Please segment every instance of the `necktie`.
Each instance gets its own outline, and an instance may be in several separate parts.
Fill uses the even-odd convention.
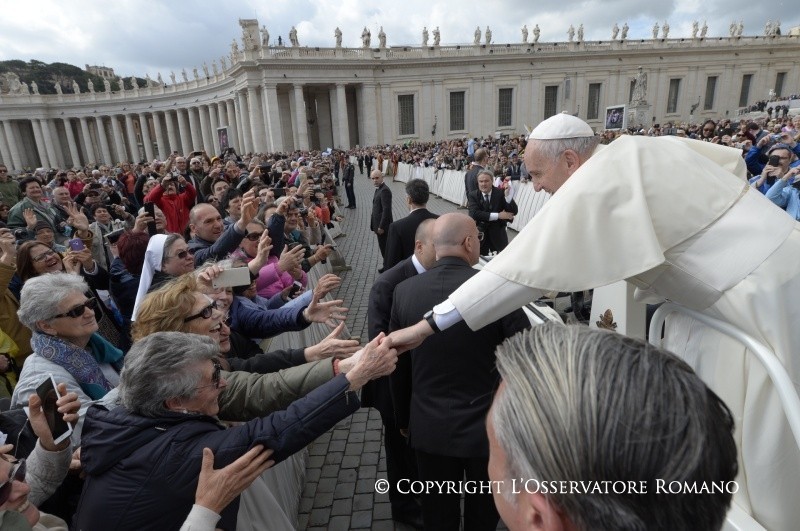
[[[489,196],[488,194],[484,194],[484,199],[485,207],[488,208],[489,208],[490,204],[489,203]]]

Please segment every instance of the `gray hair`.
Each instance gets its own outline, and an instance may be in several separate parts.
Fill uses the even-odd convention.
[[[59,313],[58,306],[66,297],[76,292],[84,294],[89,291],[89,287],[82,277],[67,273],[48,273],[27,280],[22,287],[20,298],[20,306],[17,313],[20,322],[32,331],[37,331],[36,323],[50,319]]]
[[[590,157],[599,143],[600,138],[597,136],[581,137],[545,140],[537,139],[532,139],[528,140],[526,149],[532,149],[537,151],[546,158],[555,161],[561,154],[567,150],[573,150],[585,159]]]
[[[680,358],[646,343],[611,332],[549,323],[515,335],[497,348],[497,365],[505,386],[497,395],[490,414],[498,443],[507,455],[507,477],[550,481],[571,480],[615,482],[632,480],[647,482],[646,494],[616,493],[549,493],[547,498],[563,510],[579,529],[649,530],[654,529],[720,529],[734,490],[704,495],[658,493],[656,481],[690,483],[733,482],[737,472],[737,457],[731,413],[723,403]],[[516,503],[506,488],[505,496]]]
[[[486,169],[483,169],[478,172],[476,176],[476,181],[480,176],[484,174],[489,176],[493,183],[494,179],[494,175],[491,171]]]
[[[136,414],[148,417],[157,417],[163,415],[167,410],[165,403],[171,398],[188,399],[195,395],[202,378],[201,362],[214,359],[219,355],[219,348],[210,338],[194,334],[178,332],[156,332],[134,343],[125,357],[124,367],[121,372],[119,390],[120,401],[126,409]]]

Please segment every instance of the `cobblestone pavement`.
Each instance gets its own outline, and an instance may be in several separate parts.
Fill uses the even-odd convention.
[[[376,494],[374,486],[377,479],[386,477],[380,414],[374,408],[363,408],[315,441],[309,448],[310,457],[306,470],[307,476],[300,507],[298,529],[328,529],[334,531],[353,529],[397,530],[404,531],[414,529],[402,524],[395,524],[391,519],[391,508],[387,494]],[[341,228],[348,236],[336,239],[339,250],[353,270],[341,273],[343,281],[336,297],[341,298],[349,309],[347,324],[352,335],[361,337],[364,343],[367,338],[367,309],[369,292],[382,264],[376,237],[369,229],[369,225],[374,188],[365,171],[364,175],[355,174],[356,210],[342,209],[342,215],[346,218]],[[403,217],[408,213],[405,201],[404,183],[386,181],[392,191],[394,220]],[[457,210],[457,205],[432,196],[427,207],[439,215]]]

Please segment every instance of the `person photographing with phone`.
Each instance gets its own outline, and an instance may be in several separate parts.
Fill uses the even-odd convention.
[[[168,173],[144,198],[145,203],[152,202],[162,210],[166,218],[168,232],[183,233],[189,223],[190,215],[190,210],[194,204],[194,200],[197,192],[194,186],[182,175],[174,176]]]
[[[798,176],[800,172],[800,161],[793,151],[785,144],[777,144],[770,149],[770,159],[758,181],[765,181],[761,184],[768,184],[772,179],[772,184],[766,192],[766,197],[783,209],[796,220],[800,220],[800,180]],[[758,187],[760,183],[756,182],[754,186]]]

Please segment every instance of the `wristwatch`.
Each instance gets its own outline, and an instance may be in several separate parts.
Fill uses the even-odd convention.
[[[424,318],[432,329],[435,334],[441,331],[436,323],[434,318],[434,314],[433,310],[429,310],[428,312],[424,314]]]

